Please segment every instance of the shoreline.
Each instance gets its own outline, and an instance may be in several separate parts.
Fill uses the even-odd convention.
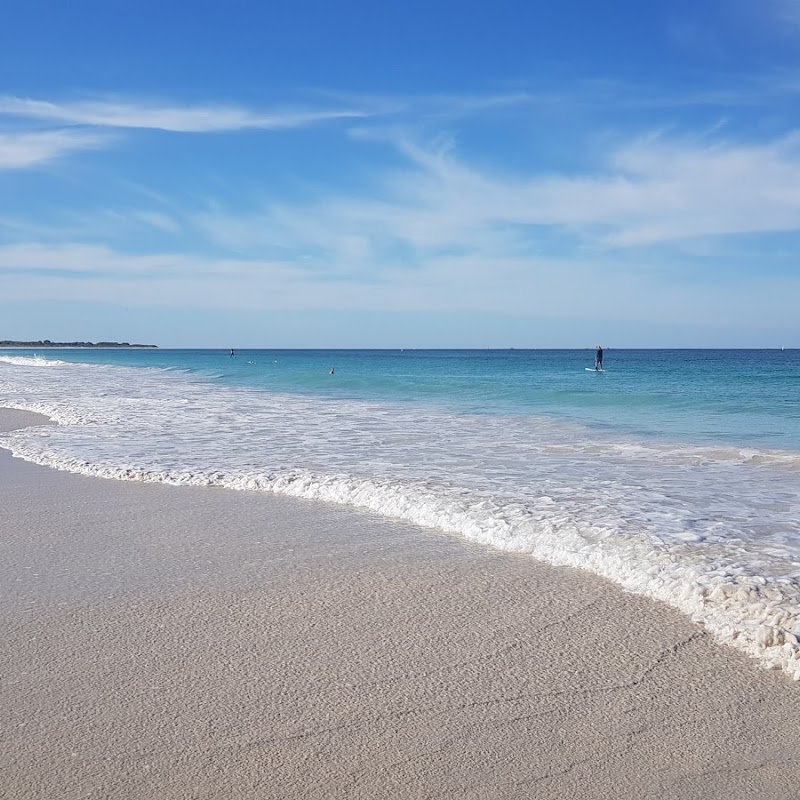
[[[53,470],[14,458],[0,448],[0,511],[10,524],[0,565],[1,629],[7,646],[0,658],[7,723],[1,731],[3,782],[13,798],[112,796],[159,797],[628,797],[788,797],[800,780],[800,693],[787,674],[763,671],[753,659],[721,645],[682,614],[582,571],[547,564],[340,506],[260,493],[106,480]],[[0,408],[0,430],[47,419]]]

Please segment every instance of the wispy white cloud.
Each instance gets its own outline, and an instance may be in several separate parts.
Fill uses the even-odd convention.
[[[48,244],[26,243],[0,246],[0,272],[39,272],[93,275],[100,277],[113,277],[119,275],[132,276],[157,272],[162,274],[191,272],[195,266],[184,256],[157,254],[141,256],[135,256],[119,253],[106,246],[89,244]]]
[[[65,155],[79,151],[98,149],[107,146],[110,137],[101,133],[82,130],[68,130],[59,130],[28,132],[0,132],[0,169],[19,169],[28,168],[57,159]]]
[[[116,241],[137,237],[144,231],[151,229],[174,236],[181,233],[183,226],[179,217],[159,210],[136,208],[109,209],[70,209],[61,209],[56,218],[34,221],[20,217],[0,216],[0,232],[18,241],[37,241],[43,243],[71,241],[94,241],[100,236],[107,241]]]
[[[276,109],[265,113],[239,107],[218,105],[190,106],[121,102],[111,100],[68,102],[59,103],[7,95],[0,97],[0,114],[34,120],[43,120],[60,124],[120,128],[138,128],[187,133],[215,132],[254,129],[270,130],[303,127],[333,120],[369,117],[370,111],[353,108],[323,109]]]
[[[156,211],[138,210],[131,212],[130,216],[135,219],[140,221],[146,225],[156,228],[167,233],[178,233],[181,229],[181,225],[172,217],[165,213]]]
[[[198,232],[237,252],[257,252],[273,248],[314,253],[329,264],[351,264],[347,252],[358,239],[358,254],[383,256],[384,267],[404,258],[409,267],[443,251],[466,252],[489,259],[540,252],[549,235],[562,235],[572,252],[585,246],[602,249],[661,244],[692,238],[800,230],[800,136],[792,135],[761,144],[711,143],[708,134],[697,140],[684,140],[655,135],[624,143],[609,152],[595,173],[569,176],[554,174],[524,176],[492,174],[460,160],[448,139],[423,146],[412,139],[392,134],[394,146],[407,158],[406,167],[384,173],[368,196],[327,194],[306,205],[272,204],[249,214],[227,214],[218,208],[194,217]]]
[[[38,242],[24,242],[0,247],[0,279],[9,275],[62,275],[66,277],[81,277],[80,286],[87,279],[95,279],[102,283],[114,283],[120,280],[171,281],[179,281],[186,285],[194,281],[217,280],[221,281],[261,279],[278,282],[295,281],[298,273],[296,268],[280,262],[261,259],[217,259],[180,253],[154,253],[136,254],[121,251],[105,245],[68,243],[43,244]]]
[[[521,315],[531,318],[591,319],[640,324],[675,324],[675,308],[680,308],[681,324],[713,328],[735,325],[745,315],[751,329],[783,326],[789,331],[796,321],[796,298],[800,289],[800,277],[760,278],[749,283],[746,290],[730,281],[722,282],[712,294],[688,291],[682,285],[666,284],[655,289],[647,270],[627,271],[614,258],[592,257],[557,259],[521,257],[497,257],[490,263],[475,254],[431,256],[411,280],[401,271],[390,272],[382,281],[370,282],[359,279],[331,281],[288,264],[260,259],[218,259],[154,253],[143,255],[124,254],[111,248],[71,245],[44,247],[31,244],[0,248],[0,296],[5,303],[67,302],[135,306],[252,311],[368,311],[373,313],[412,312],[437,314],[458,313],[482,314]]]
[[[14,291],[62,292],[66,296],[112,300],[114,292],[149,302],[278,308],[461,310],[546,314],[550,311],[643,320],[668,316],[670,302],[703,319],[704,309],[723,323],[734,309],[744,309],[744,294],[727,287],[694,303],[685,287],[661,278],[671,270],[669,244],[743,234],[800,231],[800,133],[758,142],[733,140],[731,129],[709,127],[690,137],[664,131],[617,141],[581,173],[498,171],[472,160],[446,135],[426,140],[398,128],[360,132],[392,148],[392,157],[373,171],[371,184],[359,191],[332,184],[304,203],[272,199],[238,214],[211,200],[201,213],[168,195],[137,187],[135,201],[112,210],[60,212],[61,231],[27,231],[21,219],[5,221],[18,244],[0,247],[0,278]],[[167,242],[176,253],[130,253]],[[770,310],[789,320],[790,306],[782,301]],[[704,254],[703,265],[716,268],[713,246]],[[762,280],[762,297],[775,292],[776,283]],[[787,295],[798,281],[780,284]],[[20,243],[27,236],[39,243]]]
[[[630,207],[616,224],[613,218],[605,221],[616,229],[609,232],[609,240],[622,245],[655,243],[690,237],[731,235],[800,230],[800,136],[793,134],[768,143],[755,145],[725,144],[697,146],[658,141],[642,145],[634,144],[618,154],[614,163],[629,177],[633,201],[646,203],[637,214]]]
[[[603,287],[616,286],[615,297],[641,303],[656,279],[646,273],[670,274],[670,253],[659,246],[703,239],[712,242],[729,235],[800,231],[800,134],[758,144],[685,140],[658,134],[623,143],[610,151],[595,173],[573,176],[555,174],[512,176],[488,172],[465,161],[446,137],[427,144],[392,133],[391,143],[405,158],[405,165],[382,173],[363,195],[324,192],[305,205],[274,201],[246,213],[231,213],[213,202],[202,212],[174,208],[108,210],[64,220],[59,230],[26,230],[23,219],[5,220],[19,243],[0,248],[0,272],[82,275],[98,279],[169,281],[186,284],[193,280],[235,282],[237,297],[250,293],[255,304],[280,293],[284,303],[311,303],[314,296],[324,303],[331,284],[347,288],[348,295],[336,297],[337,304],[399,304],[414,308],[453,303],[445,297],[457,285],[460,305],[503,307],[510,299],[509,286],[556,298],[578,282],[593,285],[593,275],[603,272]],[[171,248],[179,253],[134,255],[123,251],[133,243],[143,246],[133,233],[143,224],[171,237]],[[714,269],[714,245],[705,246],[703,264]],[[118,246],[91,244],[58,244],[60,240],[117,242]],[[39,244],[24,244],[25,234],[35,236]],[[640,279],[641,291],[630,293]]]
[[[325,96],[351,106],[370,108],[375,116],[389,117],[410,114],[427,117],[459,119],[497,109],[509,109],[530,106],[536,103],[549,103],[563,99],[563,95],[545,91],[535,92],[522,89],[516,89],[507,91],[496,91],[452,93],[400,94],[394,95],[356,93],[352,92],[323,92]]]

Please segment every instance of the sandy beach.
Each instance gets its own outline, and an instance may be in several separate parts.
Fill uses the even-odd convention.
[[[60,472],[24,462],[0,449],[0,709],[0,795],[4,798],[720,798],[790,798],[800,782],[800,687],[781,672],[767,672],[741,653],[719,646],[698,626],[669,608],[627,593],[587,573],[547,565],[345,508],[258,493],[105,480]],[[43,421],[34,415],[0,409],[0,429]]]

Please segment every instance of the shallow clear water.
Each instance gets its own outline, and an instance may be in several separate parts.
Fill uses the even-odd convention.
[[[720,638],[800,678],[800,445],[800,351],[606,351],[605,373],[594,373],[593,351],[238,351],[234,359],[226,351],[62,350],[0,352],[0,405],[44,411],[62,423],[59,427],[16,432],[2,439],[18,455],[55,466],[108,477],[222,485],[234,489],[262,489],[355,505],[540,558],[595,571],[636,592],[667,601],[702,622]]]

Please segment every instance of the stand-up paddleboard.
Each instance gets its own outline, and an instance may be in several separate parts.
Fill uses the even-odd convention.
[[[588,367],[584,370],[591,372],[604,372],[605,370],[601,368],[600,369],[592,368],[588,368]]]

